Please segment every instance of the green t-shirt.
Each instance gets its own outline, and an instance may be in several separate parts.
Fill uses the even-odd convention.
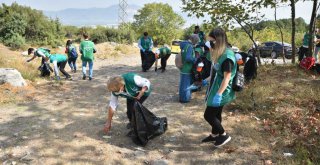
[[[40,52],[42,53],[47,57],[51,56],[50,55],[50,50],[45,48],[38,48],[35,52],[34,54],[38,57],[40,57],[42,56],[38,53]]]
[[[303,46],[308,47],[309,45],[309,40],[310,36],[309,33],[305,33],[303,40]]]
[[[146,39],[143,37],[141,37],[140,40],[142,48],[146,50],[149,50],[151,45],[151,39],[152,41],[151,37],[147,37],[147,39]]]
[[[171,55],[171,50],[167,47],[161,47],[163,48],[159,48],[159,53],[160,51],[159,56],[159,58],[162,58],[168,55]]]
[[[65,55],[61,54],[53,54],[49,56],[50,62],[50,63],[54,63],[52,62],[57,61],[57,63],[63,62],[67,61],[67,57]]]
[[[81,57],[82,61],[88,61],[90,62],[94,60],[94,53],[95,49],[94,44],[93,42],[88,40],[85,40],[81,42],[80,45],[80,52],[82,53]]]

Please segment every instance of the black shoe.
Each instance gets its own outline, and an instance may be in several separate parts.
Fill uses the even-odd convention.
[[[146,69],[142,69],[142,72],[147,72],[147,70]]]
[[[231,137],[228,135],[219,135],[217,138],[215,143],[214,144],[215,147],[220,147],[226,144],[227,143],[231,140]]]
[[[92,79],[92,77],[89,77],[89,81],[93,80]]]
[[[73,70],[74,73],[76,73],[76,70]]]
[[[161,72],[162,73],[166,71],[167,70],[163,68]]]
[[[219,137],[218,136],[212,137],[214,136],[210,135],[209,136],[205,138],[200,142],[204,143],[208,142],[212,142],[217,141],[215,140]]]
[[[86,75],[83,75],[83,78],[81,79],[85,80],[86,79]]]

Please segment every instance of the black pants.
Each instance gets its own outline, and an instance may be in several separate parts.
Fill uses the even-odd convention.
[[[57,65],[59,69],[66,77],[67,78],[71,77],[64,69],[67,63],[67,61],[63,61],[65,62],[58,62]]]
[[[166,68],[168,58],[169,58],[171,54],[169,54],[165,55],[165,56],[161,58],[161,68],[164,69]]]
[[[141,49],[140,51],[141,59],[141,64],[142,68],[145,60],[145,51],[144,53]]]
[[[134,106],[135,100],[129,99],[127,99],[127,116],[130,122],[131,122],[132,114],[132,113],[134,110]],[[148,96],[143,96],[139,99],[141,100],[138,100],[141,104],[146,100]]]
[[[300,61],[305,57],[306,57],[310,56],[309,49],[302,46],[301,46],[299,50],[299,61]]]
[[[222,122],[222,112],[223,106],[219,107],[211,107],[207,106],[206,111],[205,109],[204,117],[207,122],[211,125],[212,129],[212,134],[222,134],[224,133],[224,129],[221,124]]]

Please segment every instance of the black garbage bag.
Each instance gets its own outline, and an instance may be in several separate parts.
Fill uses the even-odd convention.
[[[134,105],[134,111],[133,113],[131,122],[133,126],[133,131],[134,135],[132,137],[133,142],[138,145],[145,146],[148,142],[151,139],[155,137],[164,133],[167,129],[167,118],[165,117],[157,117],[140,103],[137,100]]]
[[[155,62],[156,61],[155,54],[151,51],[147,51],[145,52],[144,53],[144,60],[142,66],[143,69],[145,70],[149,70]]]
[[[243,71],[244,77],[246,82],[249,82],[257,77],[257,61],[254,56],[250,56],[246,57],[249,59],[245,62],[244,70]]]
[[[48,63],[43,63],[39,68],[40,72],[41,72],[40,76],[42,77],[46,77],[51,75],[49,74],[52,72],[50,72],[52,69]]]

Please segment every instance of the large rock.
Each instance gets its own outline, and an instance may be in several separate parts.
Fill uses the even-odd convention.
[[[28,85],[27,84],[21,75],[20,72],[15,69],[11,68],[0,68],[0,84],[8,83],[12,85],[13,86],[19,87],[24,86]]]

